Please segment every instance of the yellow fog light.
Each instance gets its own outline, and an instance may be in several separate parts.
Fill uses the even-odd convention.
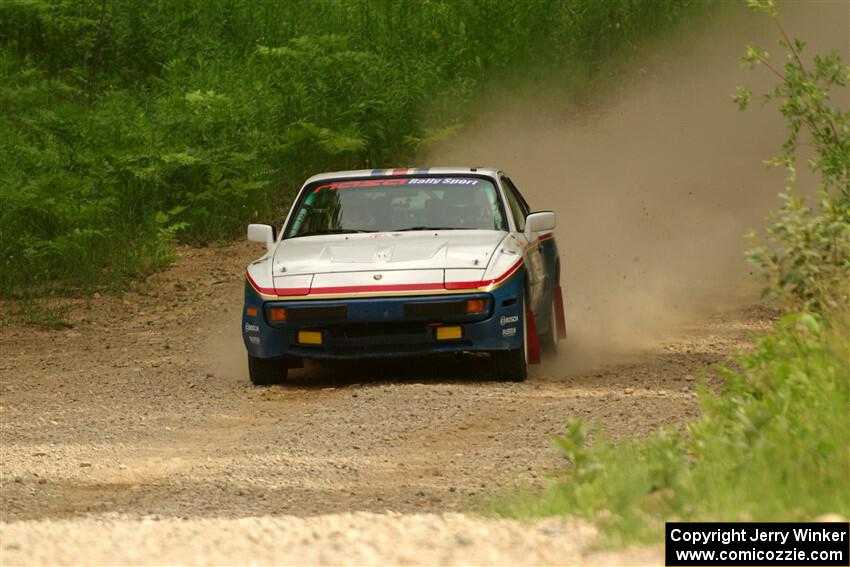
[[[458,326],[442,326],[436,328],[436,336],[437,340],[449,340],[458,339],[462,338],[462,327]]]
[[[485,299],[468,299],[466,302],[466,314],[478,314],[486,312],[487,308],[487,303]]]
[[[298,331],[298,342],[302,344],[317,345],[321,345],[323,342],[322,333],[319,331]]]

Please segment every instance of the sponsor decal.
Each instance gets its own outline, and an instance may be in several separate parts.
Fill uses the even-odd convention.
[[[476,186],[482,181],[477,178],[462,178],[403,178],[381,179],[358,180],[333,182],[315,187],[313,191],[317,193],[323,190],[335,190],[352,188],[373,187],[398,186],[413,185],[455,185]]]
[[[260,343],[261,342],[259,337],[255,336],[249,336],[248,338],[250,343],[259,345]]]
[[[511,337],[516,335],[516,327],[509,327],[511,328],[506,328],[502,330],[502,336],[505,337]]]
[[[364,187],[400,186],[401,185],[405,185],[409,179],[403,178],[397,178],[393,179],[376,179],[353,181],[348,181],[334,182],[316,187],[313,192],[317,193],[325,189],[335,190],[336,189],[342,189]]]
[[[245,323],[244,328],[245,332],[259,332],[260,329],[258,325],[248,324],[250,323]]]
[[[474,178],[413,178],[408,181],[407,185],[463,185],[476,186],[480,181],[480,179]]]
[[[502,316],[500,319],[500,324],[501,326],[505,326],[507,324],[517,323],[519,320],[518,314],[513,316]]]

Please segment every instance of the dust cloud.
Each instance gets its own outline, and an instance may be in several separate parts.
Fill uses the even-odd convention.
[[[472,165],[501,167],[510,175],[535,210],[556,210],[569,339],[566,354],[558,363],[568,368],[581,368],[619,360],[664,338],[690,319],[757,301],[758,288],[742,255],[746,229],[763,227],[768,212],[779,204],[777,195],[785,186],[783,170],[767,171],[762,162],[778,153],[787,130],[776,106],[761,107],[755,102],[747,112],[740,112],[731,100],[737,85],[748,85],[756,93],[767,92],[776,79],[764,68],[752,71],[739,65],[747,43],[763,46],[779,60],[783,56],[776,42],[780,33],[766,15],[752,13],[742,6],[725,6],[697,29],[688,28],[674,38],[658,42],[637,59],[641,64],[624,71],[625,79],[602,98],[563,99],[540,83],[523,93],[497,93],[464,135],[426,156],[429,165]],[[780,4],[781,21],[787,32],[808,42],[805,52],[810,55],[838,48],[847,62],[850,39],[850,2],[806,2]],[[801,179],[801,188],[815,180]]]

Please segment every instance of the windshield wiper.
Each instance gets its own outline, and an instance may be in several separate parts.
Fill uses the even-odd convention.
[[[474,229],[463,227],[442,227],[420,226],[413,227],[398,229],[391,231],[394,232],[415,231],[430,230],[472,230]]]
[[[294,235],[291,238],[307,236],[321,235],[338,234],[368,233],[378,232],[372,230],[350,229],[321,229],[323,230],[318,230],[301,233]]]

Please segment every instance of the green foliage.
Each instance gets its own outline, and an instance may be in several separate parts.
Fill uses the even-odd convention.
[[[749,260],[760,268],[767,285],[766,293],[781,298],[790,309],[832,309],[846,302],[850,275],[850,113],[831,104],[830,96],[834,91],[845,95],[850,81],[850,67],[843,65],[837,52],[824,56],[816,55],[809,64],[803,60],[804,43],[787,35],[776,20],[783,39],[778,42],[786,55],[784,65],[780,68],[772,62],[770,55],[761,48],[749,45],[743,61],[752,67],[763,66],[780,79],[775,88],[762,97],[764,104],[776,100],[789,128],[788,137],[783,145],[783,152],[771,160],[769,164],[785,167],[788,173],[788,186],[782,196],[782,207],[773,216],[773,223],[767,232],[767,242],[748,251]],[[802,136],[811,150],[807,165],[821,178],[818,199],[813,207],[795,193],[796,159]],[[747,89],[739,87],[736,101],[741,109],[746,109],[753,94]],[[754,1],[750,5],[776,18],[776,8],[773,2]]]
[[[850,433],[847,420],[850,413],[850,333],[847,326],[849,311],[843,311],[832,321],[810,314],[786,316],[775,325],[773,331],[760,339],[755,351],[739,359],[740,369],[722,369],[726,382],[720,392],[701,391],[702,417],[682,429],[664,429],[646,440],[611,444],[600,438],[589,448],[580,422],[570,422],[564,435],[554,439],[570,466],[542,493],[526,492],[496,504],[495,511],[510,516],[577,515],[595,520],[605,527],[609,543],[656,542],[662,537],[664,521],[803,521],[828,513],[850,515]]]
[[[492,85],[533,80],[541,73],[563,68],[562,83],[582,83],[615,54],[631,52],[645,36],[671,28],[698,4],[695,0],[636,2],[585,0],[561,4],[535,0],[294,0],[260,3],[247,0],[182,0],[178,2],[150,2],[143,0],[6,0],[0,3],[0,296],[126,286],[128,280],[168,264],[172,240],[199,243],[236,236],[249,220],[271,221],[289,201],[302,180],[316,171],[409,164],[416,152],[454,135]]]
[[[759,246],[747,251],[749,260],[762,269],[762,278],[767,281],[766,294],[781,297],[791,309],[835,310],[839,305],[847,301],[848,283],[850,279],[850,208],[839,199],[833,199],[821,192],[818,207],[814,210],[806,205],[806,200],[787,191],[780,195],[783,202],[782,208],[772,215],[773,223],[768,229],[768,246]]]

